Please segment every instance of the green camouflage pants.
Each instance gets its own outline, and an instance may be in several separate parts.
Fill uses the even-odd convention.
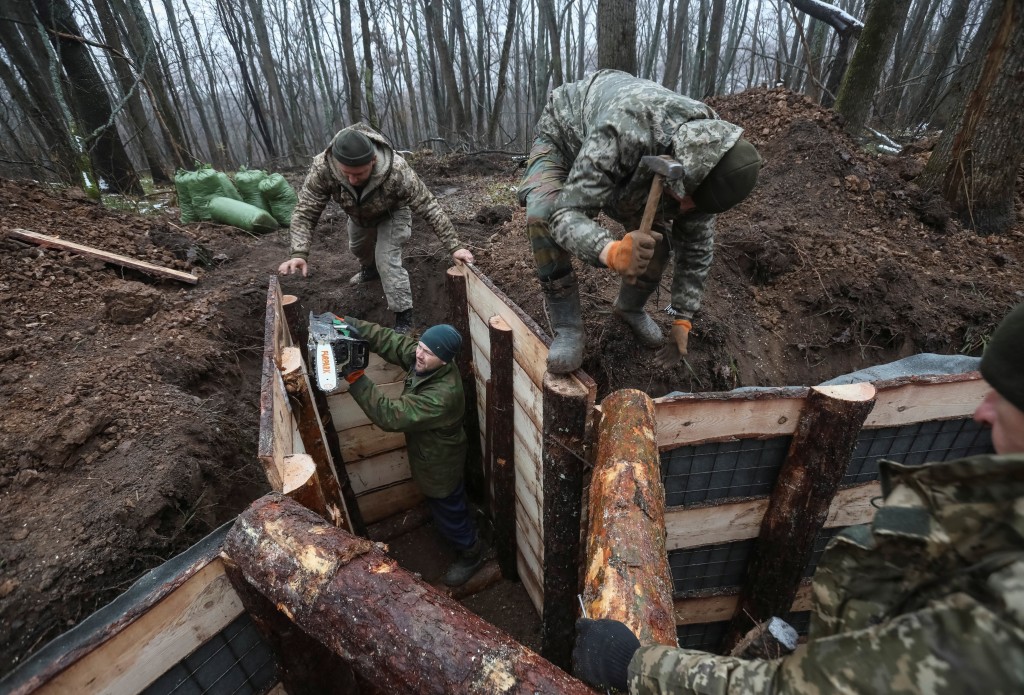
[[[350,217],[348,222],[349,244],[350,249],[364,267],[376,266],[390,311],[397,313],[412,308],[413,304],[409,275],[402,264],[402,246],[411,238],[412,214],[410,207],[403,207],[391,212],[391,216],[374,227],[362,227],[355,224]]]

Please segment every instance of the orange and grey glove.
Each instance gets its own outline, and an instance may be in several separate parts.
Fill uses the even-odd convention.
[[[692,326],[691,321],[684,319],[676,319],[673,324],[668,341],[659,351],[656,356],[656,364],[663,369],[669,369],[675,367],[683,356],[688,353],[688,339]]]
[[[653,231],[649,234],[638,231],[626,233],[622,240],[612,242],[607,255],[607,262],[608,266],[622,276],[628,284],[634,284],[637,278],[645,272],[653,256],[657,242],[661,240],[662,234]]]

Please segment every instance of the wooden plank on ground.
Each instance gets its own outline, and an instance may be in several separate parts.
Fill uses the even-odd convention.
[[[719,504],[684,508],[669,508],[666,512],[666,545],[669,550],[698,547],[749,539],[758,537],[762,519],[768,504],[768,496]],[[868,523],[873,519],[875,510],[870,501],[881,495],[880,483],[869,482],[838,491],[832,501],[824,527],[833,528]]]
[[[343,437],[343,432],[349,428],[358,427],[370,424],[370,420],[347,392],[333,393],[327,399],[335,431],[339,432],[339,437]],[[397,398],[401,396],[404,386],[404,381],[376,385],[380,392],[390,398]]]
[[[7,233],[8,237],[31,243],[51,249],[67,251],[142,272],[150,275],[177,280],[190,284],[198,283],[198,277],[193,274],[157,265],[119,254],[68,241],[55,237],[17,228],[12,228]]]
[[[924,377],[918,377],[909,383],[898,380],[877,383],[878,394],[876,405],[865,422],[865,428],[877,428],[894,427],[926,421],[969,418],[991,388],[977,371],[965,374]]]
[[[728,393],[691,394],[655,400],[659,449],[663,450],[713,441],[721,441],[742,438],[762,438],[775,436],[790,435],[794,432],[807,392],[807,388],[793,388],[736,394]]]
[[[368,492],[358,497],[358,504],[366,524],[375,522],[414,507],[422,501],[424,497],[415,483],[410,480],[390,487]]]
[[[410,479],[411,473],[406,449],[402,448],[345,465],[354,491],[358,496],[369,491],[390,486]]]
[[[677,625],[700,624],[729,621],[735,613],[739,595],[734,593],[702,597],[680,598],[674,600],[675,619]],[[794,601],[790,610],[795,612],[811,610],[812,601],[811,588],[810,582],[804,582],[798,590]]]
[[[141,692],[170,668],[218,633],[242,613],[242,604],[226,577],[221,559],[215,558],[127,627],[80,659],[35,692],[40,693],[101,693],[132,695]]]
[[[402,432],[387,432],[372,424],[368,424],[347,429],[338,436],[344,460],[350,464],[380,454],[406,447],[405,436]]]

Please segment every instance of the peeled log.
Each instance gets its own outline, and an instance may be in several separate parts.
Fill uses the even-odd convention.
[[[598,431],[598,445],[589,493],[589,527],[587,537],[584,600],[589,618],[610,618],[626,623],[644,645],[660,644],[678,646],[672,596],[672,584],[665,542],[665,496],[661,477],[653,401],[639,390],[620,390],[609,395],[602,403],[602,416]]]
[[[224,543],[225,560],[239,570],[247,585],[291,618],[295,625],[350,665],[356,674],[384,692],[419,693],[592,693],[589,688],[400,567],[375,544],[334,527],[296,503],[274,492],[259,500],[239,517]]]

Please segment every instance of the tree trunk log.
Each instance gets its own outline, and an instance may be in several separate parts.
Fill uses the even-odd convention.
[[[673,588],[665,543],[665,498],[661,475],[653,401],[642,391],[628,389],[613,392],[602,402],[602,418],[598,428],[597,452],[589,490],[589,527],[586,540],[586,571],[583,597],[589,618],[610,618],[626,623],[644,645],[660,644],[677,647],[676,627],[672,596]]]
[[[830,505],[847,468],[862,425],[875,404],[875,389],[871,384],[863,383],[848,386],[818,387],[810,389],[783,466],[780,471],[761,525],[760,534],[747,568],[747,576],[737,604],[737,608],[723,642],[723,652],[729,652],[753,626],[774,616],[785,618],[789,613],[813,550],[814,543],[827,517]]]
[[[493,541],[503,578],[517,580],[516,513],[515,488],[516,474],[514,460],[514,398],[513,371],[514,359],[512,330],[501,317],[495,316],[489,322],[491,379],[491,397],[488,403],[487,426],[491,457],[490,464],[492,488],[491,495],[492,502],[491,509],[494,527]]]
[[[464,425],[467,438],[466,489],[469,497],[478,502],[486,499],[484,492],[483,459],[481,448],[476,382],[472,360],[472,340],[470,332],[467,284],[461,267],[452,267],[447,270],[447,289],[449,300],[449,322],[459,331],[463,338],[462,349],[456,358],[463,384],[465,399],[465,414]]]
[[[592,403],[592,396],[579,382],[570,377],[546,373],[543,382],[543,411],[542,492],[543,566],[542,654],[558,666],[569,668],[574,640],[577,599],[580,588],[580,542],[583,476],[585,467],[584,450],[587,420]]]
[[[288,616],[297,627],[330,650],[330,668],[335,659],[346,662],[356,674],[384,692],[419,693],[591,693],[590,689],[398,566],[373,543],[327,525],[314,515],[274,492],[261,499],[240,516],[224,542],[225,561],[237,567],[231,581],[244,583],[239,593],[247,609],[256,612],[245,584]],[[292,645],[281,643],[280,648],[290,650]]]

